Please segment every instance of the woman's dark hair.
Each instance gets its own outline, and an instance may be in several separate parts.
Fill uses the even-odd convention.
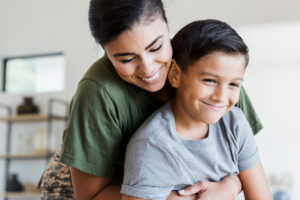
[[[113,40],[117,37],[123,32],[131,28],[135,24],[143,20],[146,23],[154,21],[159,16],[167,23],[164,9],[161,0],[91,0],[89,6],[89,23],[91,32],[96,41],[103,47],[104,45]]]
[[[222,52],[230,54],[240,54],[244,55],[247,67],[249,59],[248,50],[247,46],[242,39],[234,29],[227,24],[227,23],[212,19],[204,20],[195,21],[187,25],[180,30],[174,37],[171,42],[173,49],[173,58],[181,68],[184,72],[191,65],[196,61],[205,56],[214,52]]]

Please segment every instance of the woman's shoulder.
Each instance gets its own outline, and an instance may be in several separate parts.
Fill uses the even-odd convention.
[[[122,81],[116,72],[112,64],[107,57],[107,56],[104,55],[104,56],[94,62],[84,75],[80,82],[80,83],[86,80],[93,82],[96,84],[99,84],[104,86],[106,85],[119,84],[119,86],[122,82]]]
[[[94,101],[97,105],[101,104],[105,105],[109,104],[113,107],[120,112],[120,109],[128,111],[129,107],[133,107],[133,109],[137,107],[141,104],[143,105],[147,105],[153,102],[148,93],[141,89],[126,82],[122,80],[116,72],[112,64],[106,56],[104,56],[96,61],[88,70],[80,81],[77,88],[76,92],[73,97],[73,102],[89,102]]]
[[[108,56],[104,56],[99,59],[94,63],[91,66],[84,75],[80,81],[77,88],[75,95],[81,95],[89,97],[92,96],[96,96],[98,93],[101,97],[104,94],[111,97],[112,99],[119,98],[125,98],[129,95],[127,93],[129,88],[134,87],[122,80],[116,72],[112,64],[107,57]]]

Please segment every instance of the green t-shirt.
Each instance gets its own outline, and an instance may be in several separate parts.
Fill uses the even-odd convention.
[[[112,176],[123,173],[123,162],[125,155],[126,146],[131,136],[144,120],[162,104],[157,101],[147,92],[124,81],[119,77],[110,61],[104,56],[91,66],[79,84],[70,106],[70,116],[67,128],[64,132],[61,161],[84,172],[98,176]],[[262,126],[244,90],[242,90],[238,106],[243,110],[255,134],[263,127]]]

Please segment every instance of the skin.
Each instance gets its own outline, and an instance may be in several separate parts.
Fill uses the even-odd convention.
[[[271,200],[273,199],[269,188],[262,164],[258,163],[256,166],[250,169],[241,172],[239,175],[240,180],[243,186],[244,193],[245,197],[246,200]]]
[[[170,93],[166,90],[167,86],[166,82],[167,76],[171,61],[172,54],[172,50],[170,42],[168,29],[166,24],[159,16],[157,19],[149,23],[144,23],[143,20],[136,24],[130,29],[122,33],[114,40],[104,46],[105,52],[115,68],[119,76],[125,81],[152,93],[157,99],[164,102],[170,98]],[[120,186],[112,184],[110,177],[101,177],[88,174],[81,171],[75,168],[71,167],[70,168],[75,195],[78,200],[85,200],[89,199],[98,200],[120,200],[122,197],[120,193]],[[233,185],[231,181],[226,181],[227,177],[219,183],[211,186],[211,190],[218,189],[223,189],[223,191],[228,191],[226,186]],[[194,195],[180,196],[175,192],[170,193],[170,199],[175,200],[194,199]],[[240,191],[241,187],[237,186],[227,193],[235,195],[236,190]],[[228,180],[232,179],[230,176]],[[219,185],[221,187],[215,187]],[[226,199],[232,199],[231,197]],[[237,177],[235,178],[239,181]]]
[[[217,183],[215,182],[204,181],[200,181],[197,183],[185,189],[185,193],[180,196],[179,196],[177,192],[173,191],[171,193],[167,200],[213,200],[220,199],[224,200],[226,199],[231,200],[236,199],[237,195],[240,193],[241,183],[238,177],[234,175],[229,175],[221,181]],[[142,200],[144,199],[128,196],[123,194],[122,199],[123,200]],[[197,198],[195,194],[199,194]]]
[[[169,79],[172,86],[176,88],[176,97],[171,105],[176,123],[176,129],[179,135],[185,139],[193,140],[202,139],[207,137],[208,129],[208,124],[215,123],[231,109],[238,102],[241,87],[246,67],[246,63],[243,55],[238,54],[230,55],[220,52],[216,52],[205,56],[197,61],[184,72],[181,69],[174,60],[171,69]]]
[[[163,88],[165,84],[171,60],[172,56],[172,50],[170,42],[168,28],[165,22],[160,17],[149,25],[142,22],[136,24],[129,30],[125,31],[116,39],[105,46],[105,50],[109,59],[110,59],[120,77],[125,81],[143,89],[149,92],[155,92]]]

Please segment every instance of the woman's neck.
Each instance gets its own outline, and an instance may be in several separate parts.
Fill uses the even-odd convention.
[[[172,98],[174,93],[174,89],[170,84],[168,80],[167,80],[165,84],[161,90],[151,93],[151,94],[154,98],[160,102],[164,103],[168,101]]]

